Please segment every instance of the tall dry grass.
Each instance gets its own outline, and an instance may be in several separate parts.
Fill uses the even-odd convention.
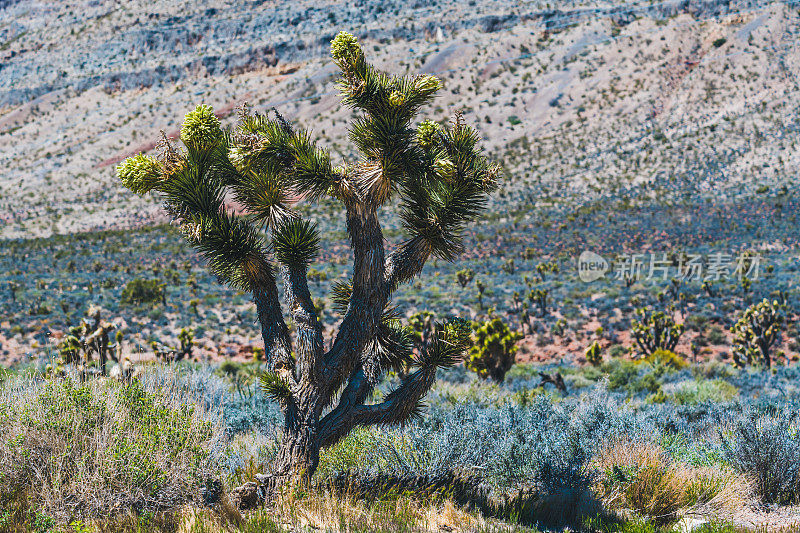
[[[596,490],[606,507],[617,510],[625,517],[641,517],[658,524],[667,524],[686,514],[700,514],[728,520],[738,510],[742,509],[752,498],[752,485],[747,478],[723,467],[694,467],[676,461],[662,448],[651,443],[625,439],[617,441],[602,449],[594,460],[594,465],[601,474]]]
[[[62,379],[13,378],[0,385],[0,498],[4,512],[0,528],[12,531],[36,520],[64,524],[131,512],[146,513],[179,507],[186,502],[198,499],[212,469],[213,450],[220,437],[220,416],[193,403],[185,396],[170,394],[168,390],[150,391],[137,379],[125,384],[105,379],[80,383],[68,377]]]

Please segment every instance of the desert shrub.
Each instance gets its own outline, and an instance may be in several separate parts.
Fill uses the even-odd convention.
[[[735,371],[730,366],[719,361],[712,360],[699,364],[692,365],[691,370],[692,375],[698,378],[712,379],[719,378],[729,378],[734,375]]]
[[[629,353],[629,350],[620,344],[616,344],[608,347],[608,352],[610,357],[615,358],[621,357]]]
[[[338,457],[355,470],[393,475],[437,476],[449,472],[469,476],[476,475],[496,489],[536,487],[545,492],[557,491],[566,487],[585,488],[592,475],[587,466],[593,447],[583,425],[573,423],[569,410],[556,406],[547,396],[539,395],[532,398],[526,408],[509,404],[500,408],[461,404],[451,407],[431,409],[429,416],[403,429],[354,436],[355,441],[363,442],[366,437],[373,442],[370,446],[356,448],[347,443],[341,450],[334,449],[330,457]],[[354,453],[359,454],[357,459],[351,458]]]
[[[162,283],[158,280],[148,280],[136,278],[127,283],[121,294],[120,303],[123,305],[131,305],[148,304],[163,303],[166,295],[165,290],[166,284]]]
[[[676,478],[675,471],[662,450],[651,445],[627,442],[615,445],[604,450],[598,461],[603,474],[601,481],[604,495],[610,500],[615,495],[623,500],[621,507],[631,509],[639,515],[656,521],[663,524],[672,521],[686,504],[683,490]]]
[[[19,521],[24,522],[29,509],[35,509],[62,524],[79,517],[105,517],[116,513],[157,511],[176,507],[198,496],[212,470],[214,446],[219,435],[219,416],[208,412],[185,397],[154,393],[136,379],[126,384],[103,380],[80,384],[69,378],[39,381],[18,379],[4,383],[0,392],[0,428],[4,437],[0,442],[0,475],[4,481],[0,499],[14,502]]]
[[[735,468],[754,478],[756,494],[765,502],[789,503],[798,501],[800,494],[800,437],[798,433],[797,416],[793,409],[770,409],[771,413],[764,413],[751,407],[734,420],[730,433],[723,435],[723,447],[726,457]]]
[[[627,361],[613,361],[603,366],[603,370],[609,372],[608,383],[609,389],[616,390],[627,389],[631,383],[638,379],[639,373],[639,367],[635,363]]]
[[[706,330],[705,337],[709,344],[714,345],[723,345],[727,343],[727,339],[723,330],[719,326],[715,325]]]
[[[642,361],[655,368],[664,367],[673,370],[679,370],[687,367],[688,363],[681,357],[675,353],[669,350],[657,349],[653,353],[646,356]]]
[[[366,450],[373,449],[377,441],[375,434],[370,428],[358,428],[352,432],[332,447],[322,451],[316,476],[323,478],[331,478],[342,472],[356,471],[361,464],[363,456]]]
[[[604,366],[604,370],[609,371],[608,388],[612,390],[624,391],[630,394],[635,394],[647,391],[647,392],[654,393],[658,391],[660,387],[657,376],[654,372],[647,372],[646,367],[637,362],[616,360]]]
[[[682,433],[664,432],[659,441],[659,445],[665,449],[677,462],[696,467],[707,467],[718,468],[726,464],[723,451],[719,441],[715,440],[696,440]]]
[[[275,428],[279,426],[280,413],[278,406],[264,395],[259,387],[255,386],[258,368],[254,365],[248,365],[225,360],[217,369],[207,366],[196,369],[185,366],[171,366],[157,365],[148,369],[141,374],[140,379],[147,389],[197,404],[206,411],[222,410],[221,422],[224,426],[225,434],[229,436],[251,432],[273,435]],[[239,378],[249,384],[240,388],[230,386],[238,381],[233,374],[247,374]],[[228,458],[235,462],[242,458]],[[226,374],[223,368],[227,368],[230,373]]]
[[[678,404],[696,404],[706,402],[727,402],[735,398],[738,394],[738,389],[733,385],[721,379],[715,379],[711,380],[694,380],[681,383],[671,395],[671,400]]]

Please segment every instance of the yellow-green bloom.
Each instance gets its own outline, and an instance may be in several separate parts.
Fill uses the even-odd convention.
[[[431,147],[435,144],[436,136],[440,129],[440,126],[436,123],[430,120],[426,120],[419,124],[417,131],[417,140],[419,145],[425,148]]]
[[[135,193],[140,194],[144,194],[154,189],[162,178],[161,166],[154,160],[142,154],[138,154],[125,160],[117,167],[116,172],[118,178],[122,181],[123,185]]]
[[[434,169],[438,175],[442,178],[449,178],[454,174],[455,170],[455,165],[449,159],[443,158],[441,159],[437,159],[434,164]]]
[[[397,91],[393,91],[389,97],[389,102],[393,107],[397,107],[401,105],[405,102],[405,97],[401,92]]]
[[[441,84],[440,80],[436,77],[431,75],[422,75],[415,79],[414,86],[417,91],[424,92],[434,92],[441,88]]]
[[[341,66],[347,66],[352,67],[359,59],[363,59],[363,53],[355,36],[347,32],[342,31],[331,41],[331,53],[332,57],[337,64]]]
[[[214,115],[213,108],[207,105],[200,105],[195,109],[187,114],[180,134],[182,141],[188,145],[203,146],[207,146],[218,141],[221,137],[223,132],[218,118]]]

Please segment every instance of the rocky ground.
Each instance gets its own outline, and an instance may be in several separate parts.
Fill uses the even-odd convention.
[[[395,3],[245,2],[140,1],[120,3],[92,0],[85,2],[5,2],[0,5],[0,207],[1,237],[26,237],[146,224],[159,217],[154,200],[133,198],[115,182],[114,164],[129,154],[153,148],[161,130],[174,135],[186,111],[201,102],[210,104],[224,117],[245,100],[258,110],[276,106],[285,116],[313,130],[339,159],[353,155],[344,133],[349,112],[339,107],[326,47],[337,29],[348,29],[360,37],[372,59],[392,72],[428,72],[442,76],[447,89],[430,114],[441,120],[459,108],[485,137],[488,150],[503,161],[510,177],[497,207],[550,206],[571,212],[593,199],[657,198],[659,202],[706,196],[721,201],[760,191],[787,192],[800,159],[796,113],[800,60],[797,0],[769,3],[671,1],[646,4],[564,3],[553,9],[547,4],[488,1]]]

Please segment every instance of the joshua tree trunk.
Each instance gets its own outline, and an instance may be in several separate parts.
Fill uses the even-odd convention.
[[[298,411],[298,416],[286,420],[279,450],[274,469],[272,473],[275,478],[282,480],[286,478],[301,479],[309,479],[314,473],[318,465],[321,446],[319,431],[319,422],[313,414],[313,409]]]

